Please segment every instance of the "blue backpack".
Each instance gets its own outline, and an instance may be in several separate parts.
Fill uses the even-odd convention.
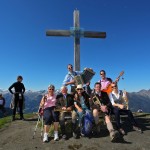
[[[91,112],[86,112],[83,117],[82,120],[82,124],[81,133],[85,135],[86,136],[87,136],[91,135],[94,122],[94,120],[93,116]]]

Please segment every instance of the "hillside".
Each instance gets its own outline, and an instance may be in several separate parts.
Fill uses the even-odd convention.
[[[142,90],[138,92],[135,92],[129,93],[129,107],[132,111],[136,112],[138,109],[142,109],[144,113],[145,112],[150,112],[150,90]]]

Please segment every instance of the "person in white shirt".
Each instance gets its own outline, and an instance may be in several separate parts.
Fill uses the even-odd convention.
[[[142,132],[141,128],[139,128],[137,123],[132,113],[128,108],[129,107],[125,104],[128,100],[127,99],[127,93],[120,90],[118,88],[117,84],[112,83],[111,86],[112,84],[112,93],[109,94],[110,99],[113,106],[113,112],[115,116],[116,124],[117,127],[119,131],[122,135],[125,135],[126,134],[121,125],[120,120],[120,115],[128,115],[129,120],[134,130]]]

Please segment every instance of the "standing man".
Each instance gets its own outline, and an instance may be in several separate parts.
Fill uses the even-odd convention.
[[[106,92],[108,93],[106,94],[110,94],[112,90],[111,87],[111,82],[112,82],[111,78],[107,78],[106,75],[106,74],[105,70],[101,70],[100,73],[101,80],[99,80],[99,81],[101,85],[101,91]]]
[[[17,78],[17,82],[13,83],[9,88],[8,90],[9,90],[11,94],[14,94],[14,106],[13,110],[12,121],[16,120],[15,119],[16,111],[18,104],[19,106],[20,116],[20,120],[24,120],[23,113],[23,109],[24,97],[23,95],[25,91],[25,88],[23,83],[21,83],[23,79],[23,78],[22,76],[18,76]],[[12,88],[14,88],[14,91],[12,91]]]
[[[71,89],[71,94],[72,94],[76,91],[75,80],[74,82],[74,77],[80,73],[76,71],[73,71],[73,66],[70,64],[67,65],[68,72],[66,76],[65,77],[64,81],[63,82],[63,86],[67,86],[70,85]]]

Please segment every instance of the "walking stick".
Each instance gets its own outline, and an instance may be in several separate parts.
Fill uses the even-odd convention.
[[[33,138],[31,139],[34,139],[38,126],[41,121],[41,140],[43,136],[43,109],[41,108],[39,108],[38,113],[38,120],[35,127],[33,135]]]

